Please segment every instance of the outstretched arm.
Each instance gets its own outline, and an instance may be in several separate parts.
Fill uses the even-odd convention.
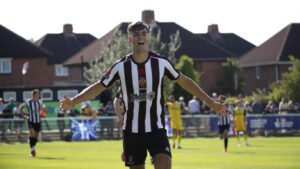
[[[102,93],[102,91],[106,89],[100,82],[97,82],[86,88],[73,98],[68,98],[65,94],[63,100],[60,100],[60,108],[63,110],[61,111],[65,111],[77,104],[84,101],[91,99],[95,97],[101,93]]]
[[[197,85],[193,80],[181,73],[178,79],[176,81],[180,86],[191,94],[196,96],[206,103],[208,106],[216,111],[226,110],[226,106],[222,104],[215,102]]]

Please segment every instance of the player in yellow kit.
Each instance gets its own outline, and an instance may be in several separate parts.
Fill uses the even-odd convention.
[[[238,146],[242,145],[241,144],[240,139],[240,132],[243,132],[244,137],[246,146],[250,146],[249,145],[247,138],[247,134],[246,129],[247,121],[246,112],[244,108],[243,109],[241,100],[236,100],[235,105],[236,103],[236,108],[234,110],[234,120],[236,135],[238,142]]]
[[[171,125],[173,132],[172,131],[173,148],[175,148],[176,144],[176,135],[177,137],[177,147],[178,149],[182,148],[180,144],[181,140],[182,123],[181,114],[181,103],[177,101],[175,101],[175,99],[173,95],[170,95],[169,97],[169,101],[167,104],[168,111],[171,119]]]

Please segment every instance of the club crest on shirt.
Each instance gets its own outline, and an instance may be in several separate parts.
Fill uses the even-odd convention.
[[[139,78],[139,86],[140,90],[146,89],[147,82],[145,78],[142,76]]]

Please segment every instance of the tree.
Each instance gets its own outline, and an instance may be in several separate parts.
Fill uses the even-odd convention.
[[[225,67],[224,78],[220,81],[218,83],[219,86],[221,86],[224,93],[225,94],[230,95],[234,95],[236,96],[242,93],[242,90],[244,85],[243,81],[244,82],[243,78],[238,78],[237,73],[239,69],[238,66],[237,59],[233,58],[227,58],[227,62],[225,63]]]
[[[102,58],[96,58],[95,61],[89,63],[89,66],[84,68],[85,69],[84,74],[85,79],[87,80],[89,84],[94,83],[103,77],[109,67],[119,59],[123,57],[131,51],[130,43],[128,43],[127,35],[120,31],[116,35],[106,50],[101,54]],[[168,57],[172,62],[176,61],[175,56],[176,51],[178,50],[181,45],[181,40],[179,36],[179,30],[174,34],[170,36],[170,42],[167,44],[161,41],[161,30],[159,29],[155,32],[153,28],[151,28],[149,34],[149,50],[154,51],[163,55],[168,55]],[[171,83],[164,79],[164,90],[164,96],[169,95],[172,91],[173,87],[172,83]],[[117,94],[118,87],[121,85],[118,83],[113,83],[115,84],[111,87],[113,94]]]
[[[179,61],[177,65],[176,64],[176,68],[182,72],[185,75],[193,80],[199,85],[199,74],[194,68],[194,64],[193,59],[186,55],[182,55],[184,56],[181,56]],[[182,96],[186,99],[184,100],[188,100],[192,99],[192,95],[183,89],[176,83],[174,87],[173,96],[174,94],[175,98],[180,98],[178,97]]]
[[[290,72],[287,72],[282,75],[282,79],[280,80],[278,84],[273,87],[273,91],[271,94],[272,97],[277,101],[278,101],[283,97],[289,99],[287,100],[292,100],[295,102],[300,102],[300,60],[293,57],[294,56],[289,56],[293,64],[292,68]]]

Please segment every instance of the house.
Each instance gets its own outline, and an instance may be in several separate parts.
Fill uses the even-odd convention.
[[[241,57],[243,55],[255,47],[256,46],[247,41],[241,37],[233,33],[223,33],[219,32],[219,29],[217,24],[212,24],[208,26],[208,32],[204,34],[197,34],[200,36],[220,46],[231,53],[237,58]]]
[[[142,13],[142,20],[148,24],[149,26],[154,28],[154,30],[159,28],[161,31],[161,40],[166,43],[169,42],[170,35],[175,34],[177,30],[180,32],[180,36],[182,43],[181,47],[178,50],[174,56],[178,58],[183,55],[187,55],[193,59],[195,63],[195,69],[202,73],[200,80],[201,87],[206,91],[210,93],[217,91],[221,91],[221,87],[217,86],[217,82],[222,78],[222,73],[219,72],[224,72],[224,68],[221,64],[229,57],[235,57],[235,55],[217,44],[210,41],[202,37],[187,30],[183,27],[173,22],[159,22],[155,20],[154,15],[154,11],[150,10],[144,10]],[[87,64],[87,63],[95,60],[95,58],[101,58],[101,52],[107,48],[111,41],[118,31],[125,33],[127,32],[128,22],[122,22],[105,35],[92,43],[84,49],[74,55],[65,62],[64,65],[72,67],[77,67],[78,71],[82,69],[81,67],[82,63]]]
[[[96,38],[89,34],[80,34],[68,33],[72,31],[72,27],[68,24],[64,26],[64,33],[58,34],[48,34],[42,38],[35,44],[28,41],[1,25],[0,26],[0,97],[3,97],[5,102],[11,97],[20,102],[31,97],[31,90],[36,88],[41,90],[41,98],[45,101],[57,101],[64,93],[70,96],[74,96],[88,84],[82,83],[81,71],[77,72],[71,70],[61,65],[64,61],[96,39]],[[26,74],[22,75],[22,69],[24,62],[27,62],[29,66]]]
[[[26,40],[20,36],[16,34],[2,25],[0,25],[0,89],[0,97],[3,97],[5,102],[9,101],[9,98],[12,97],[16,100],[22,100],[31,97],[30,88],[26,88],[28,87],[47,86],[51,81],[49,74],[50,67],[47,62],[47,58],[51,56],[51,54],[45,50]],[[22,72],[23,65],[26,60],[29,64],[27,71],[27,73],[23,75]]]
[[[75,70],[71,67],[66,67],[62,65],[65,61],[78,52],[83,49],[95,40],[97,39],[90,34],[86,33],[74,33],[72,24],[65,24],[63,27],[63,32],[58,34],[47,34],[37,41],[36,44],[41,47],[50,51],[53,55],[47,58],[47,62],[55,67],[55,74],[53,84],[49,85],[60,86],[73,86],[75,85],[84,86],[88,85],[83,81],[83,75],[82,70]]]
[[[299,46],[300,42],[300,23],[294,23],[287,26],[279,32],[258,47],[253,49],[249,52],[242,56],[239,60],[239,67],[241,70],[239,75],[245,78],[244,94],[249,95],[258,88],[263,90],[263,88],[267,89],[273,84],[277,82],[281,79],[283,73],[288,72],[292,65],[289,56],[292,55],[300,60],[300,50]]]

